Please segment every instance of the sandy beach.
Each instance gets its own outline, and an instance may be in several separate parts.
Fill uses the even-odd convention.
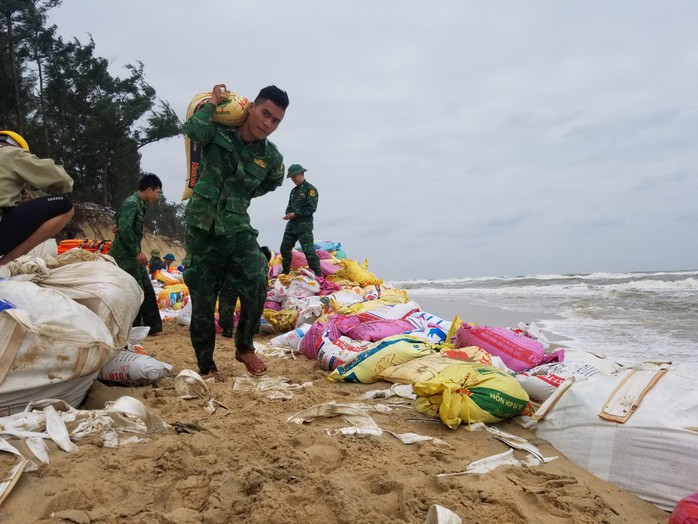
[[[123,395],[136,397],[167,423],[195,424],[198,429],[185,434],[172,430],[149,441],[114,449],[104,448],[101,439],[79,443],[79,450],[71,455],[51,446],[51,463],[21,477],[13,491],[0,508],[0,521],[10,523],[47,522],[96,523],[180,523],[267,522],[344,523],[424,522],[430,507],[436,503],[453,511],[466,522],[535,523],[665,523],[669,515],[658,508],[589,474],[563,457],[538,467],[506,466],[489,473],[438,478],[436,474],[462,472],[471,461],[507,451],[508,447],[486,432],[471,432],[464,426],[452,431],[437,419],[427,419],[409,407],[371,415],[382,429],[400,433],[410,432],[442,439],[447,445],[425,442],[407,445],[385,432],[377,438],[329,434],[326,430],[348,426],[338,416],[300,425],[287,422],[289,417],[309,407],[331,401],[380,403],[386,400],[359,400],[366,391],[390,387],[386,381],[368,385],[330,382],[314,362],[299,354],[295,358],[267,357],[268,378],[285,377],[292,384],[312,383],[296,391],[290,400],[273,400],[267,392],[232,388],[238,379],[250,377],[235,359],[231,340],[219,337],[215,356],[225,381],[209,384],[213,397],[225,406],[209,416],[200,400],[182,400],[175,394],[173,377],[182,369],[196,369],[187,329],[167,320],[163,335],[146,339],[144,345],[148,354],[175,366],[170,376],[153,387],[110,387],[96,381],[83,407],[94,410]],[[496,427],[527,439],[549,457],[560,453],[511,421]],[[526,454],[516,450],[513,455],[522,460]],[[11,463],[7,453],[1,460]]]

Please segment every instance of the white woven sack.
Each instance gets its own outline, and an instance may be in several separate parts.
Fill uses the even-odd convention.
[[[5,409],[12,413],[22,409],[19,399],[26,404],[28,390],[34,391],[29,399],[46,398],[41,388],[89,376],[94,378],[103,365],[115,355],[113,338],[101,319],[93,312],[55,290],[42,288],[29,281],[0,281],[0,295],[17,307],[0,312],[0,409]],[[57,393],[53,392],[51,396],[60,398]]]
[[[49,275],[37,283],[42,287],[54,289],[88,308],[100,317],[113,336],[116,347],[123,347],[128,343],[131,327],[143,301],[143,292],[134,278],[114,264],[102,259],[97,261],[76,263],[50,269]]]
[[[698,467],[698,363],[674,364],[645,395],[637,409],[624,424],[603,420],[598,415],[615,389],[631,369],[625,369],[612,376],[597,375],[584,381],[573,383],[546,415],[538,422],[537,435],[546,440],[575,463],[599,477],[635,494],[669,512],[681,498],[696,491],[696,474]]]

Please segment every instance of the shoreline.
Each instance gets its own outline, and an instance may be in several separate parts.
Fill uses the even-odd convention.
[[[507,310],[498,307],[468,304],[462,297],[452,298],[422,294],[418,294],[414,297],[409,298],[419,305],[422,310],[448,321],[452,321],[457,314],[464,322],[473,323],[483,326],[504,327],[516,327],[519,322],[529,323],[534,322],[538,323],[550,318],[561,318],[557,315],[548,313],[541,310],[535,311]],[[563,346],[568,337],[542,329],[541,330],[554,346]]]

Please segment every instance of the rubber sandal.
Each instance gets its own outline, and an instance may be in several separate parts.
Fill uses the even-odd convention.
[[[255,376],[259,376],[263,375],[268,371],[263,361],[257,357],[253,351],[246,352],[244,353],[248,353],[253,357],[246,360],[242,359],[242,352],[236,350],[235,356],[236,360],[244,364],[246,368],[249,373]]]

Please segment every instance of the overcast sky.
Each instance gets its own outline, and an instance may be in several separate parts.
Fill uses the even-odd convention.
[[[386,280],[403,279],[698,268],[698,1],[535,1],[401,0],[303,1],[64,0],[49,18],[64,38],[95,39],[97,55],[108,58],[115,76],[126,76],[125,64],[144,63],[146,80],[183,120],[190,98],[220,82],[252,100],[263,86],[274,84],[289,92],[290,105],[279,129],[271,137],[288,164],[299,163],[308,169],[305,178],[317,187],[321,198],[315,218],[315,239],[339,241],[350,259],[369,260],[369,269]],[[186,172],[183,137],[144,147],[142,168],[161,176],[168,201],[180,200]],[[282,218],[292,185],[288,179],[280,189],[255,200],[250,210],[261,243],[278,250],[285,224]]]

